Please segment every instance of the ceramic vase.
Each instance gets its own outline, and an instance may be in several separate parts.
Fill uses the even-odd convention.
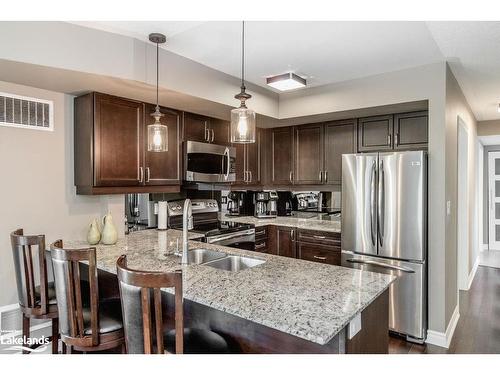
[[[103,228],[101,238],[101,243],[107,245],[115,245],[118,239],[118,234],[115,226],[113,222],[113,219],[110,213],[109,213],[103,217]]]
[[[98,224],[96,219],[94,219],[90,225],[89,223],[89,226],[87,236],[87,241],[90,245],[94,245],[98,244],[101,239],[101,233],[100,233]]]

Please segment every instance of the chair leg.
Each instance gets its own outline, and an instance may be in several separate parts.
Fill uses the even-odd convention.
[[[59,331],[58,318],[54,318],[53,320],[52,318],[52,354],[58,354],[58,343]]]
[[[24,347],[24,343],[27,342],[30,336],[30,318],[23,314],[23,324],[22,328],[23,338],[23,345]],[[23,350],[23,354],[29,354],[29,351]]]
[[[66,354],[72,354],[72,349],[71,345],[66,345]]]
[[[62,354],[66,354],[66,349],[67,347],[65,343],[61,340],[62,352]]]

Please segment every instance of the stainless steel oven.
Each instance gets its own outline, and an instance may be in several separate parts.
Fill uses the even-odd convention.
[[[236,148],[231,147],[200,142],[188,141],[184,143],[185,150],[184,154],[185,170],[185,180],[193,182],[208,182],[217,183],[234,182],[236,179]]]

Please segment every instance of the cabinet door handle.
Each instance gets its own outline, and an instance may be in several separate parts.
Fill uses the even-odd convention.
[[[204,137],[205,141],[209,142],[209,130],[207,126],[207,121],[204,121],[204,128],[205,126]]]
[[[295,230],[291,230],[290,235],[290,237],[293,241],[295,237]]]
[[[265,242],[261,244],[255,245],[255,249],[258,249],[266,247],[266,243]]]
[[[146,167],[146,182],[149,182],[150,180],[150,168],[148,167]]]
[[[290,182],[293,182],[293,172],[291,171],[290,170],[289,177]]]
[[[323,182],[323,173],[321,170],[319,173],[319,181],[322,182]]]
[[[388,134],[387,139],[387,143],[390,147],[391,143],[391,134]]]
[[[244,182],[248,182],[248,171],[244,171]]]
[[[255,233],[256,236],[265,234],[267,232],[264,230],[256,232]]]
[[[249,182],[252,182],[253,180],[253,178],[252,171],[249,171]]]
[[[324,182],[327,183],[328,181],[328,171],[325,170],[324,173]]]
[[[144,172],[143,167],[139,167],[139,182],[142,183],[143,181]]]
[[[211,135],[212,133],[211,139],[212,144],[214,142],[215,134],[213,129],[211,129]]]
[[[399,133],[396,133],[395,136],[395,145],[398,146],[399,144]]]
[[[323,261],[327,259],[326,257],[322,257],[318,256],[314,255],[316,256],[313,256],[314,259],[321,260]]]
[[[313,235],[314,238],[319,239],[324,239],[327,237],[318,235]]]

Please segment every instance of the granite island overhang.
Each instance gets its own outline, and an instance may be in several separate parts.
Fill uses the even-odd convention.
[[[237,272],[216,269],[205,264],[180,266],[180,257],[174,254],[178,243],[180,248],[182,232],[175,230],[162,231],[149,230],[132,233],[111,246],[97,245],[97,260],[101,298],[112,295],[117,296],[116,261],[120,255],[127,254],[129,268],[142,270],[167,272],[182,269],[183,279],[185,326],[211,329],[229,338],[238,352],[263,353],[306,353],[387,352],[388,328],[388,287],[395,280],[394,276],[329,265],[207,244],[195,240],[198,235],[190,234],[189,249],[204,248],[214,250],[231,255],[238,255],[265,260],[260,265]],[[361,330],[353,337],[349,339],[348,324],[361,313]],[[87,246],[83,241],[65,241],[65,248],[79,248]],[[172,293],[168,290],[164,290],[166,306],[172,308]]]

